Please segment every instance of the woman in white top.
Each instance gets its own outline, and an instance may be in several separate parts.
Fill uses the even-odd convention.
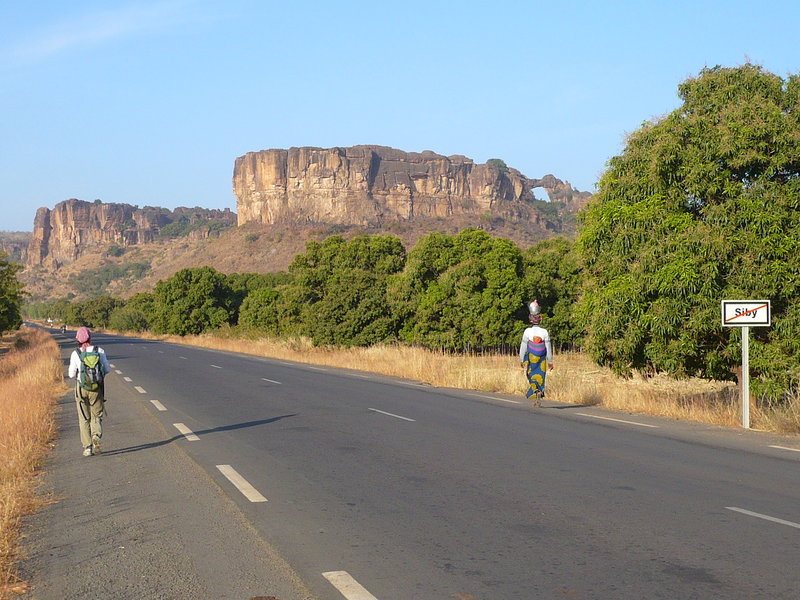
[[[547,371],[553,369],[553,361],[552,346],[548,330],[541,326],[542,317],[538,303],[535,299],[529,306],[531,327],[525,328],[520,346],[519,355],[522,367],[525,371],[529,384],[529,388],[526,393],[527,398],[533,398],[534,406],[541,406],[541,400],[544,396]]]

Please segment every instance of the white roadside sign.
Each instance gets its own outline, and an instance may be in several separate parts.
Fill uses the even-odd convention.
[[[771,326],[771,312],[769,300],[723,300],[721,304],[722,310],[722,326],[733,327]]]
[[[749,327],[762,327],[771,325],[771,308],[769,300],[723,300],[721,303],[722,325],[726,327],[740,327],[742,332],[741,346],[742,350],[742,368],[740,382],[741,396],[742,427],[750,428],[749,356]]]

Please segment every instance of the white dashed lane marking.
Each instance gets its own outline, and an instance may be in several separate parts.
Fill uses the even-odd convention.
[[[345,571],[334,571],[321,573],[347,600],[377,600],[377,598],[370,593],[349,574]]]
[[[117,370],[114,371],[119,375],[122,375],[123,372],[122,371],[117,369]]]
[[[139,386],[134,386],[134,390],[135,389],[141,394],[145,394],[148,392]]]
[[[267,498],[260,493],[230,465],[216,465],[217,469],[249,500],[254,503],[259,502],[268,502]]]
[[[407,421],[414,422],[417,420],[410,418],[391,413],[383,411],[373,408],[369,408],[368,410],[385,415],[399,419],[400,419]]]
[[[165,406],[157,400],[152,400],[150,401],[158,411],[165,411],[167,410]]]
[[[574,413],[577,415],[596,419],[605,420],[627,424],[650,428],[658,428],[658,426],[654,425],[637,422],[605,417],[583,413]]]
[[[272,383],[281,385],[281,382],[265,378],[260,378],[264,381],[266,381]]]
[[[210,366],[214,368],[221,369],[222,369],[222,367],[217,365],[211,364]]]
[[[192,432],[189,428],[182,423],[174,423],[173,426],[184,436],[186,440],[191,441],[199,441],[199,437]]]
[[[725,507],[726,509],[743,514],[772,522],[783,525],[795,528],[800,529],[800,524],[793,522],[766,515],[736,507]]]
[[[796,452],[800,452],[800,449],[787,447],[776,445],[770,445],[769,447],[771,448],[788,451]]]
[[[129,377],[123,377],[123,380],[127,382],[132,382],[132,379]]]
[[[521,404],[521,402],[513,400],[503,398],[487,396],[486,395],[470,394],[470,396],[475,397],[483,398],[493,400],[503,401],[504,402],[517,404]]]

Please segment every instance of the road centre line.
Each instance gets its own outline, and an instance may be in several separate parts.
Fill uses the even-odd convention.
[[[795,528],[800,529],[800,524],[793,522],[777,518],[743,509],[735,507],[725,507],[726,509],[743,514],[766,520],[772,522],[788,526]]]
[[[216,465],[216,467],[250,502],[267,502],[268,500],[261,494],[234,469],[229,465]]]
[[[417,420],[406,417],[387,412],[383,411],[373,408],[368,408],[368,410],[376,412],[385,415],[404,420],[412,422],[414,422]]]
[[[123,377],[123,380],[127,382],[132,382],[132,379],[129,377]]]
[[[607,417],[598,416],[584,413],[575,413],[576,415],[581,416],[598,419],[611,421],[628,424],[644,427],[653,428],[659,428],[658,426],[654,425],[624,420]]]
[[[189,428],[182,423],[174,423],[173,426],[189,441],[199,441],[199,437],[192,432]]]
[[[150,400],[151,404],[153,404],[156,409],[163,412],[167,410],[165,406],[157,400]]]
[[[135,389],[141,394],[145,394],[148,392],[139,386],[134,386],[134,390]]]
[[[776,445],[770,445],[769,447],[771,448],[789,451],[796,452],[800,452],[800,449],[787,447]]]
[[[281,385],[281,382],[265,378],[260,378],[264,381],[266,381],[272,383]]]
[[[345,571],[322,572],[322,574],[347,600],[377,600],[377,598],[370,593],[353,578],[350,574]]]
[[[493,397],[492,397],[484,395],[473,394],[469,394],[470,396],[475,397],[501,401],[511,403],[518,404],[522,404],[520,403],[522,402],[503,398]]]

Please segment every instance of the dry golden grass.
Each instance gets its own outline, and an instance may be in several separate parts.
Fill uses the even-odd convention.
[[[0,344],[0,429],[0,599],[25,591],[26,585],[16,577],[15,563],[18,559],[20,528],[22,518],[37,508],[44,501],[36,496],[36,471],[48,449],[48,444],[55,436],[54,408],[58,397],[63,391],[62,370],[59,351],[52,337],[40,330],[24,329],[1,339]]]
[[[523,396],[527,386],[523,372],[514,356],[501,355],[463,356],[401,346],[376,346],[365,348],[314,348],[308,339],[296,338],[288,340],[263,338],[247,339],[238,338],[231,329],[212,335],[188,336],[149,336],[170,342],[245,353],[287,360],[360,370],[413,379],[435,386],[478,390]],[[600,405],[609,409],[735,427],[741,426],[738,392],[734,383],[691,378],[679,380],[665,376],[620,378],[609,369],[597,366],[586,355],[579,353],[566,353],[555,356],[555,367],[548,375],[548,400],[581,405]],[[800,433],[800,393],[793,400],[783,405],[751,407],[750,419],[752,429],[784,433]]]

